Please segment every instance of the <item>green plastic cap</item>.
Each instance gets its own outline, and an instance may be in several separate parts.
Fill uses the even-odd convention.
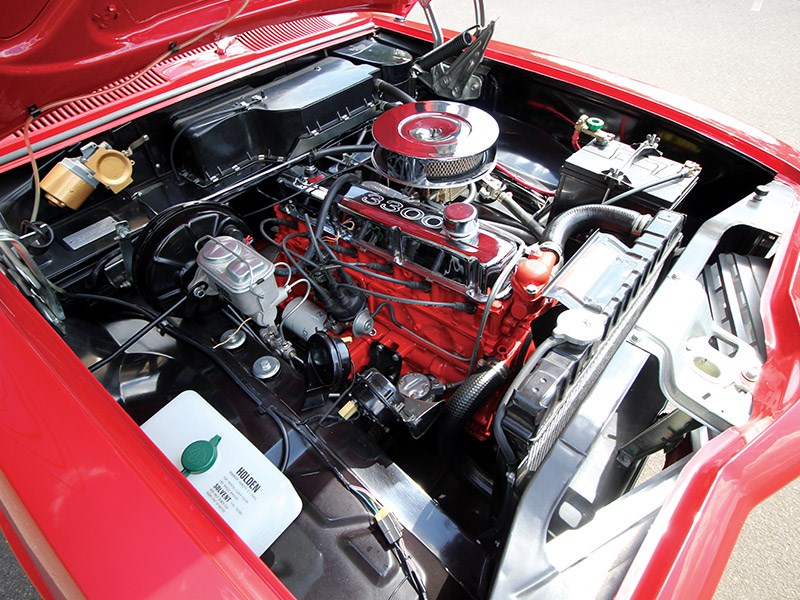
[[[214,464],[218,456],[217,446],[221,439],[220,435],[216,435],[209,440],[198,440],[193,442],[186,447],[181,455],[182,473],[187,476],[191,474],[199,474],[208,471]]]
[[[595,117],[591,117],[586,120],[587,127],[590,131],[594,132],[598,131],[603,128],[605,123],[602,119]]]

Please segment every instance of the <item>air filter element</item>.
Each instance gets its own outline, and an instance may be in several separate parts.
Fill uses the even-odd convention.
[[[375,168],[383,175],[396,182],[419,188],[447,188],[476,181],[492,170],[494,164],[499,127],[494,118],[482,110],[459,103],[446,101],[427,101],[404,104],[386,111],[377,118],[373,126],[373,136],[376,142],[372,157]]]

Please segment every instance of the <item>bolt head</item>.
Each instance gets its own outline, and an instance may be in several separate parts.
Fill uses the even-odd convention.
[[[761,367],[757,365],[752,365],[754,366],[749,367],[742,371],[742,377],[746,380],[751,382],[755,382],[758,378],[760,374]]]
[[[760,185],[755,188],[754,194],[754,200],[759,201],[766,197],[770,191],[768,187],[764,185]]]
[[[280,372],[281,368],[280,362],[276,357],[270,356],[263,356],[256,360],[253,365],[252,370],[254,376],[259,379],[266,380],[274,378]]]

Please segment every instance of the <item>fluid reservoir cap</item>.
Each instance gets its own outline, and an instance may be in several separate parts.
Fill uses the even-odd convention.
[[[422,373],[414,372],[405,375],[399,380],[398,387],[398,391],[401,396],[416,399],[423,399],[431,393],[432,389],[432,385],[430,379]]]
[[[101,146],[99,146],[95,152],[87,159],[85,164],[94,174],[95,178],[114,192],[118,193],[132,182],[133,167],[134,163],[126,156],[122,152]]]
[[[564,311],[557,317],[557,324],[553,331],[553,335],[570,343],[582,346],[588,345],[601,339],[604,335],[607,318],[602,314],[579,308]]]
[[[199,474],[208,471],[214,464],[218,456],[217,446],[222,436],[216,435],[209,440],[198,440],[188,445],[182,453],[181,457],[182,473],[187,476],[191,474]]]

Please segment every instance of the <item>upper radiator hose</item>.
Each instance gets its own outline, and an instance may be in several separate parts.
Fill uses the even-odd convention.
[[[353,173],[346,173],[335,180],[328,190],[319,213],[316,230],[313,234],[319,239],[323,236],[324,230],[331,207],[344,186],[348,184],[357,184],[361,182],[361,178],[357,175]],[[312,234],[310,230],[308,234]]]
[[[649,215],[645,215],[633,210],[614,206],[588,204],[572,208],[562,213],[547,225],[543,233],[541,247],[563,257],[564,247],[568,239],[577,232],[592,228],[601,228],[620,232],[627,235],[638,236],[653,218]]]

